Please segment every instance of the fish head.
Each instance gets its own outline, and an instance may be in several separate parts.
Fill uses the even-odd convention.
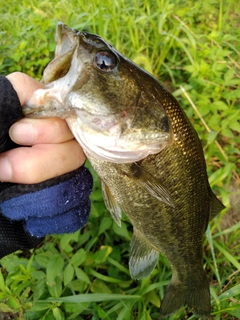
[[[138,161],[149,155],[158,153],[172,141],[172,134],[171,123],[157,95],[157,81],[150,75],[125,57],[99,36],[67,27],[67,26],[60,22],[57,26],[56,39],[57,46],[54,60],[50,62],[44,71],[42,82],[45,84],[45,88],[37,90],[32,96],[23,110],[26,115],[32,117],[45,117],[56,116],[66,119],[74,135],[85,151],[98,159],[119,163],[125,163]]]

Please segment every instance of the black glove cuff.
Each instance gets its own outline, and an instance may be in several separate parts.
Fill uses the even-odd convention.
[[[11,125],[22,118],[23,116],[22,110],[18,96],[11,83],[5,76],[0,76],[0,153],[17,147],[17,146],[10,138],[8,132]]]

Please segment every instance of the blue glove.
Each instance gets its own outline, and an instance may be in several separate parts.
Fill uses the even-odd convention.
[[[24,221],[25,229],[32,235],[36,237],[42,237],[49,234],[57,234],[74,232],[84,226],[87,222],[90,209],[90,204],[89,195],[92,189],[92,178],[88,169],[82,166],[81,168],[56,178],[48,180],[40,184],[26,185],[15,184],[2,191],[0,195],[0,210],[4,216],[13,221]]]
[[[74,232],[84,226],[87,222],[90,210],[90,203],[89,196],[92,190],[92,177],[88,169],[83,166],[76,170],[56,178],[37,184],[28,184],[0,183],[0,258],[10,253],[20,249],[29,249],[38,245],[44,239],[40,238],[48,234],[58,233],[57,234]],[[9,129],[12,124],[23,117],[19,100],[17,94],[6,77],[0,76],[0,152],[6,151],[18,146],[13,143],[8,134]]]

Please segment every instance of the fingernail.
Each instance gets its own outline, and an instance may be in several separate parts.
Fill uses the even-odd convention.
[[[12,126],[10,130],[10,136],[12,140],[18,144],[28,145],[32,145],[34,141],[34,129],[32,124],[27,122],[20,122],[22,123],[17,123]]]
[[[11,165],[7,157],[5,155],[4,157],[0,157],[0,181],[11,181],[12,175],[12,170]]]

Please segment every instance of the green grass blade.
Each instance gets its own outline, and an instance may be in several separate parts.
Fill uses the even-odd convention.
[[[105,294],[99,293],[93,294],[95,293],[91,294],[82,294],[69,296],[65,297],[55,298],[50,298],[46,300],[49,302],[68,302],[75,303],[94,302],[112,301],[115,300],[134,300],[132,299],[138,300],[142,298],[140,295],[131,295],[111,294]],[[44,300],[39,300],[38,302],[46,303],[46,301]]]
[[[226,235],[230,233],[234,233],[236,231],[240,229],[240,222],[237,223],[226,229],[213,235],[212,238],[214,238],[214,239],[219,237],[222,236]]]
[[[229,300],[228,299],[238,296],[239,294],[240,296],[240,284],[237,285],[231,288],[223,293],[218,297],[219,301]]]
[[[133,280],[127,281],[123,281],[122,279],[118,279],[106,276],[100,273],[99,273],[92,269],[90,269],[89,268],[88,273],[101,280],[106,282],[115,283],[131,283],[132,281]]]
[[[214,245],[220,252],[222,252],[229,262],[231,262],[231,264],[235,266],[239,271],[240,269],[240,263],[226,250],[219,244],[218,244],[215,240]]]
[[[107,259],[109,263],[110,263],[120,270],[121,271],[128,275],[130,275],[129,269],[124,267],[124,266],[119,263],[110,257],[107,258]]]
[[[206,236],[208,240],[210,247],[213,260],[215,271],[216,276],[219,284],[221,283],[218,267],[216,259],[214,247],[212,234],[210,228],[209,224],[208,227],[206,231]]]

